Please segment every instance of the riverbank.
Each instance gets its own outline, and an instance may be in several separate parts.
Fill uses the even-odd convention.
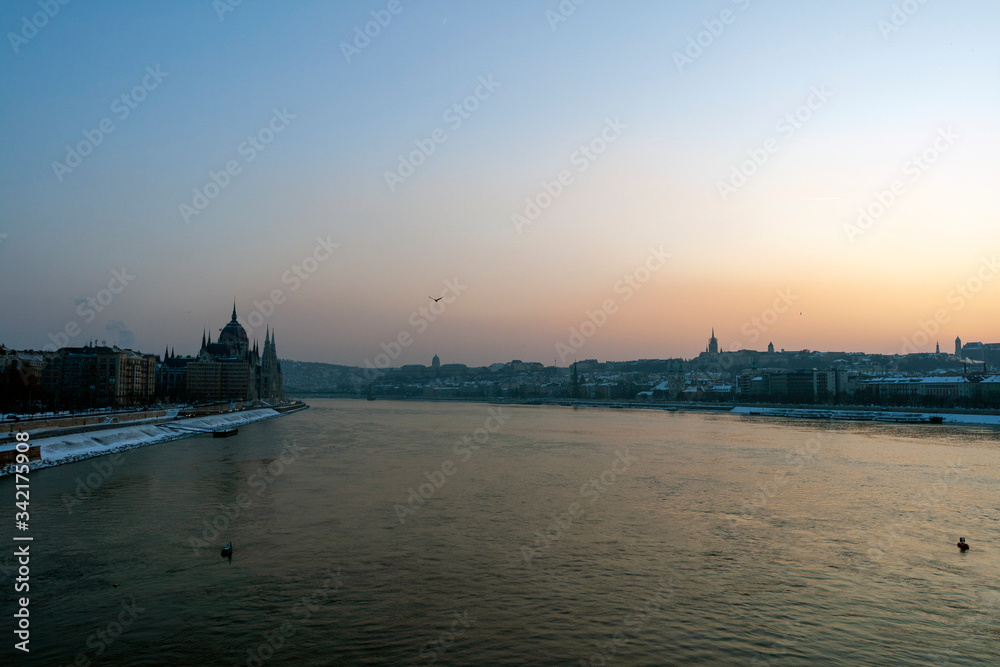
[[[29,463],[31,471],[44,468],[194,436],[210,434],[217,429],[235,427],[296,412],[308,408],[307,404],[299,402],[295,404],[181,418],[174,417],[132,421],[126,425],[108,424],[78,426],[55,432],[48,431],[32,435],[30,445],[39,448],[40,458]],[[0,476],[12,474],[15,466],[10,465],[0,468]],[[14,449],[12,443],[1,449]]]
[[[1000,426],[1000,415],[957,412],[886,411],[882,410],[783,408],[736,407],[727,412],[741,415],[822,420],[826,419],[856,421],[869,421],[894,423]]]
[[[465,398],[436,398],[396,396],[376,399],[381,400],[448,403],[453,402],[483,403],[505,405],[583,407],[594,408],[640,410],[659,410],[673,412],[705,412],[731,414],[749,417],[763,417],[797,419],[868,421],[894,423],[995,426],[1000,426],[1000,412],[993,410],[977,410],[950,408],[930,411],[911,408],[873,407],[851,407],[757,404],[667,402],[609,401],[570,399],[507,399],[471,397]],[[330,396],[336,398],[365,399],[355,395],[345,396]]]

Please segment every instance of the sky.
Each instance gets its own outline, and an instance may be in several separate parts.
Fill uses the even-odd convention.
[[[1000,342],[996,313],[1000,291],[997,160],[1000,151],[1000,4],[988,0],[795,2],[791,0],[463,2],[411,0],[361,2],[196,0],[154,3],[12,0],[0,6],[0,115],[0,343],[22,350],[105,341],[152,353],[196,354],[204,329],[216,337],[234,307],[252,339],[275,329],[280,358],[361,366],[383,353],[382,362],[487,364],[515,359],[567,365],[577,359],[689,358],[704,350],[713,327],[723,349],[801,349],[890,353],[954,349],[954,340]]]

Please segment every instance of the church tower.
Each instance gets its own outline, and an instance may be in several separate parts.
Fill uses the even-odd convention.
[[[711,338],[709,342],[708,351],[709,354],[718,354],[718,342],[715,336],[713,326]]]

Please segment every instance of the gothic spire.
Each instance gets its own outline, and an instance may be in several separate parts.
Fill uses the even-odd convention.
[[[236,323],[237,319],[236,306],[236,301],[234,297],[234,302],[233,306],[232,317],[231,321]]]

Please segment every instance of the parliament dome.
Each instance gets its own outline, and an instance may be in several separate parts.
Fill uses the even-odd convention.
[[[244,328],[237,320],[236,308],[234,303],[231,321],[221,330],[218,342],[222,344],[233,346],[240,346],[245,350],[249,343],[247,334]]]

